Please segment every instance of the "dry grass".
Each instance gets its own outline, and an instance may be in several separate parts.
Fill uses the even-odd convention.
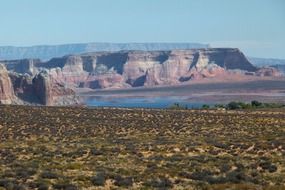
[[[49,107],[0,106],[0,189],[110,189],[114,188],[123,189],[258,189],[262,188],[279,189],[285,189],[285,111],[280,110],[252,111],[227,111],[171,110],[121,109],[97,109]]]

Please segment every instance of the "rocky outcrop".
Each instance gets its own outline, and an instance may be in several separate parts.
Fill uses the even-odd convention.
[[[262,67],[264,68],[260,68],[256,73],[257,76],[265,77],[272,76],[282,76],[282,74],[279,70],[278,72],[278,69],[271,67]]]
[[[285,76],[285,64],[283,65],[272,65],[271,67],[275,68]]]
[[[72,105],[80,103],[76,97],[75,93],[72,89],[68,88],[62,83],[58,82],[50,75],[48,71],[42,71],[34,77],[32,82],[34,91],[35,94],[43,105],[49,105],[47,106],[58,105]]]
[[[9,74],[4,65],[0,64],[0,104],[22,104],[45,105],[53,106],[56,105],[72,105],[80,103],[75,93],[72,89],[67,87],[61,83],[52,78],[49,71],[42,71],[34,77],[27,74],[21,74],[13,72],[10,73]]]
[[[96,76],[91,76],[85,81],[80,84],[79,87],[95,89],[112,88],[112,89],[119,88],[128,88],[132,86],[126,83],[125,82],[123,76],[118,74],[106,74],[102,75]]]
[[[33,86],[35,94],[38,98],[42,104],[47,105],[51,105],[52,103],[52,90],[50,78],[48,74],[48,72],[40,72],[40,73],[36,75],[33,79]]]
[[[13,102],[15,98],[12,83],[7,71],[4,65],[0,64],[0,104],[9,104],[13,103]]]
[[[33,75],[37,73],[38,71],[36,65],[40,63],[40,60],[38,59],[24,59],[22,60],[14,60],[0,61],[0,63],[4,64],[8,70],[13,72],[20,73],[27,73],[25,74]]]
[[[12,71],[9,75],[11,79],[13,85],[13,89],[15,94],[18,99],[18,104],[23,104],[27,103],[27,104],[31,103],[36,104],[40,104],[40,103],[38,99],[35,95],[33,86],[32,81],[33,77],[27,74],[21,74],[13,72]]]

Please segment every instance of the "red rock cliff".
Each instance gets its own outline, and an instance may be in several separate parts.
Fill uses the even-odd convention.
[[[15,98],[12,84],[11,80],[6,69],[4,65],[0,64],[0,104],[11,104]]]

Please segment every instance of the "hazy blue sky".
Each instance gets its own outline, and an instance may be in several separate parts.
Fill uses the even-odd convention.
[[[44,44],[79,43],[82,42],[196,42],[209,43],[213,46],[226,47],[240,47],[246,54],[251,56],[285,58],[285,0],[164,0],[0,0],[0,46],[6,45],[25,46]]]

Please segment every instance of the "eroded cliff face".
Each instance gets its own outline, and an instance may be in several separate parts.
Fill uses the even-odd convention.
[[[74,91],[72,89],[68,88],[62,83],[58,82],[57,80],[52,77],[48,71],[42,71],[34,77],[32,81],[34,93],[38,98],[39,99],[41,104],[49,106],[58,105],[71,105],[78,104],[79,102],[76,96]]]
[[[53,59],[45,63],[38,64],[37,67],[42,67],[49,68],[54,78],[75,87],[84,87],[96,89],[105,88],[121,88],[145,86],[166,85],[173,85],[209,77],[226,74],[230,70],[239,70],[246,72],[256,73],[258,69],[249,62],[242,52],[237,49],[231,48],[211,48],[207,49],[182,50],[164,51],[130,51],[112,52],[90,53],[79,55],[72,55]]]
[[[33,71],[39,71],[48,69],[49,77],[61,84],[74,88],[82,87],[95,89],[108,88],[124,88],[161,85],[172,85],[190,82],[194,80],[200,80],[204,78],[219,77],[235,75],[242,77],[250,75],[259,76],[275,76],[279,75],[277,71],[267,68],[260,69],[252,65],[247,59],[242,52],[234,48],[209,48],[205,49],[180,50],[166,51],[133,51],[103,52],[89,53],[77,55],[70,55],[58,58],[54,58],[46,62],[33,62]],[[42,91],[41,86],[45,86],[45,89],[52,88],[43,83],[35,84],[40,93]],[[48,103],[48,101],[45,97],[42,101]]]
[[[0,104],[11,104],[14,100],[15,98],[12,83],[7,71],[4,65],[0,64]]]
[[[47,71],[42,71],[33,77],[27,74],[21,74],[13,72],[8,73],[4,65],[0,64],[0,104],[22,104],[45,105],[51,106],[58,105],[71,105],[78,104],[79,101],[73,90],[67,87],[61,83],[52,78],[51,74]]]
[[[19,73],[25,73],[31,75],[35,75],[38,71],[36,65],[40,63],[41,61],[38,59],[23,59],[21,60],[12,60],[0,61],[9,71]]]

